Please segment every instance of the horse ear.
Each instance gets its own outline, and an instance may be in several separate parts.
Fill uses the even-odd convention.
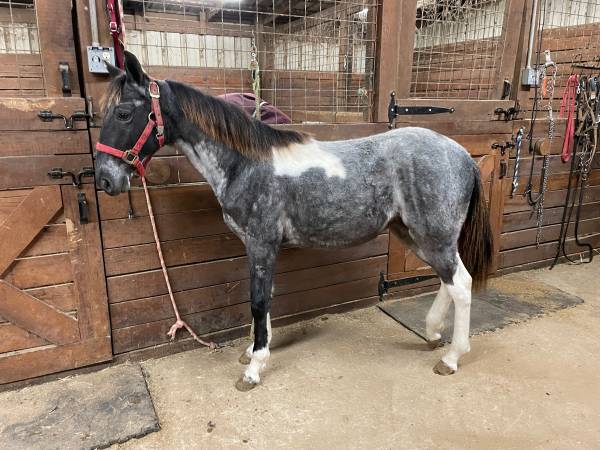
[[[120,75],[124,73],[122,70],[117,67],[106,61],[105,60],[105,64],[109,74],[112,79],[116,78]]]
[[[149,79],[136,56],[132,53],[126,50],[125,52],[125,69],[128,79],[133,82],[140,86],[145,86],[149,80]]]

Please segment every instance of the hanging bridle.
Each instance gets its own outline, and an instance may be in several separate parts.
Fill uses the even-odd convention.
[[[151,158],[151,154],[142,161],[139,157],[139,153],[149,138],[154,129],[156,129],[156,137],[160,147],[164,146],[164,124],[159,102],[160,96],[159,84],[154,80],[151,80],[148,88],[151,99],[151,111],[148,116],[148,123],[132,148],[128,150],[120,150],[99,142],[96,145],[96,150],[105,153],[118,157],[130,165],[135,167],[140,176],[144,176],[146,167]]]

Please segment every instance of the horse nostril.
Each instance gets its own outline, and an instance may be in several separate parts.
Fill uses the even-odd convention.
[[[110,181],[106,178],[102,178],[101,181],[101,186],[102,190],[106,191],[106,192],[110,191],[111,187],[111,185]]]

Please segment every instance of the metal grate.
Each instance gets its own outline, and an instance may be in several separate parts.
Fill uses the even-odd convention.
[[[40,52],[35,5],[34,0],[0,0],[0,97],[28,97],[45,95],[43,71]]]
[[[434,98],[480,99],[490,99],[496,86],[496,73],[500,63],[502,25],[506,0],[466,0],[462,1],[434,0],[418,0],[417,9],[415,43],[413,55],[413,68],[411,90],[411,97]]]
[[[194,84],[214,95],[237,93],[254,93],[251,67],[258,65],[260,72],[260,97],[283,111],[295,122],[352,122],[369,121],[373,99],[374,65],[376,34],[377,0],[125,0],[123,4],[125,16],[125,38],[128,49],[138,56],[151,74],[160,78],[171,78]]]

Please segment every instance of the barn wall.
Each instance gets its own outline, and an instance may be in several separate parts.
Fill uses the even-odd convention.
[[[510,180],[506,179],[504,185],[505,198],[501,246],[500,272],[502,273],[549,265],[554,257],[564,208],[570,163],[563,163],[560,156],[567,121],[559,118],[560,104],[568,76],[575,71],[570,67],[573,61],[596,66],[600,41],[600,9],[596,16],[583,14],[561,15],[556,11],[569,11],[568,7],[559,5],[547,14],[553,19],[553,27],[544,31],[542,48],[551,50],[552,59],[558,64],[558,74],[554,97],[553,110],[556,120],[556,132],[551,148],[550,173],[545,203],[542,244],[536,249],[536,218],[524,197],[520,195],[510,198]],[[600,154],[597,153],[593,170],[590,174],[581,215],[580,233],[582,242],[589,243],[596,249],[600,249]],[[514,122],[514,132],[522,125],[528,131],[532,122],[528,118],[533,105],[534,89],[519,92],[524,120]],[[547,112],[539,111],[534,138],[548,138]],[[521,164],[519,194],[523,193],[528,178],[531,159],[526,150]],[[581,250],[573,244],[573,222],[571,222],[567,252],[575,260],[579,259]],[[534,173],[534,188],[537,192],[541,167],[541,157],[537,157]],[[570,8],[585,7],[584,2],[569,2]],[[563,23],[567,23],[578,21],[583,25],[557,27]],[[514,153],[509,164],[509,174],[513,173]],[[588,70],[576,70],[576,73],[594,74]],[[580,255],[586,260],[588,255]]]

